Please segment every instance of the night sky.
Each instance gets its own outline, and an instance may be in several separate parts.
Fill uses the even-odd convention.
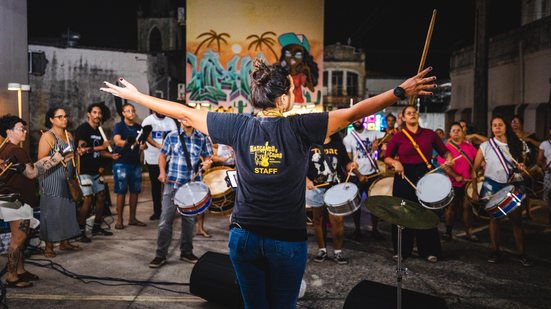
[[[366,53],[366,66],[368,70],[381,73],[409,76],[418,68],[433,8],[438,10],[437,16],[426,65],[433,65],[435,72],[441,79],[447,79],[449,72],[449,58],[453,50],[473,43],[474,31],[474,0],[425,0],[419,1],[405,0],[370,0],[364,1],[340,0],[325,0],[325,44],[345,43],[350,39],[353,46],[363,49]],[[28,20],[29,42],[39,39],[60,37],[68,28],[81,34],[80,46],[115,48],[137,50],[137,38],[136,19],[137,1],[125,0],[86,0],[80,1],[54,0],[28,0]],[[488,23],[490,36],[520,26],[520,1],[492,1]],[[365,3],[366,8],[359,7],[358,3]]]

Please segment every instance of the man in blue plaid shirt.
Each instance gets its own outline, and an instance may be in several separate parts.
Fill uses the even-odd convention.
[[[186,120],[181,120],[181,130],[173,131],[167,135],[163,143],[159,160],[159,165],[160,173],[159,178],[160,182],[164,183],[164,189],[162,199],[162,208],[158,232],[156,256],[148,266],[152,268],[157,268],[165,264],[168,251],[172,238],[172,224],[176,214],[176,207],[173,201],[177,189],[189,182],[199,168],[201,157],[203,158],[202,168],[208,169],[212,162],[210,158],[213,154],[211,144],[208,136],[194,129],[189,124]],[[180,260],[194,263],[199,259],[192,253],[193,247],[192,241],[195,217],[181,216],[181,225],[180,250],[181,251]],[[192,167],[188,167],[186,156],[181,141],[184,140]],[[202,180],[200,174],[193,180],[198,181]],[[168,162],[168,171],[165,170]]]

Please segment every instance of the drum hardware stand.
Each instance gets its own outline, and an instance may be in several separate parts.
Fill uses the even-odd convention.
[[[402,232],[405,227],[401,225],[397,225],[397,249],[398,253],[396,273],[397,289],[397,309],[401,309],[402,305],[402,295],[401,291],[402,287],[402,281],[403,275],[407,275],[408,270],[407,267],[402,267]],[[405,202],[402,199],[401,206],[405,206]]]
[[[402,267],[402,232],[405,226],[397,225],[398,232],[397,237],[397,249],[398,253],[396,273],[397,289],[397,309],[401,309],[402,305],[401,291],[402,279],[403,275],[407,275],[408,270],[407,267]],[[402,202],[403,206],[404,202]]]

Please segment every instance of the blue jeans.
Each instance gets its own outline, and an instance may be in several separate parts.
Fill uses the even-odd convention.
[[[176,211],[176,206],[173,201],[176,190],[171,184],[165,184],[162,199],[162,208],[160,220],[158,227],[158,232],[156,257],[166,258],[172,240],[173,228],[173,222],[176,216],[179,216],[181,221],[180,250],[181,254],[189,254],[193,252],[193,239],[195,223],[195,217],[181,216]]]
[[[141,193],[141,166],[139,165],[120,163],[114,163],[113,166],[114,188],[114,192],[118,194],[126,194],[129,188],[130,193]]]
[[[234,227],[230,230],[229,243],[229,253],[237,278],[246,308],[260,309],[265,308],[296,308],[297,301],[301,283],[307,262],[307,242],[292,242],[276,240],[258,235],[243,229]]]

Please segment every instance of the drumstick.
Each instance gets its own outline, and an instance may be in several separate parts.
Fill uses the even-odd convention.
[[[2,170],[2,172],[0,174],[1,177],[13,164],[13,162],[10,162],[4,170]]]
[[[418,73],[422,71],[425,63],[426,58],[430,44],[431,39],[435,21],[437,11],[438,10],[434,9],[432,15],[432,16],[427,34],[423,51],[420,63],[418,70]],[[409,102],[410,105],[413,105],[415,100],[416,96],[411,96]]]
[[[0,150],[9,140],[9,139],[10,138],[6,137],[0,146]]]
[[[378,143],[378,146],[384,142],[387,138],[391,136],[390,134],[386,134]],[[373,146],[370,152],[370,154],[373,154],[376,148],[374,147]]]
[[[71,146],[67,130],[64,130],[65,132],[66,137],[67,141],[67,143],[69,146],[72,152],[73,150]],[[71,159],[74,167],[76,168],[76,164],[75,162],[74,155]]]
[[[351,170],[348,174],[346,179],[344,183],[346,185],[349,180],[350,177],[352,173],[352,172]]]
[[[406,175],[402,173],[402,175],[403,179],[404,179],[416,190],[417,190],[416,186],[413,183]]]
[[[524,168],[520,168],[531,178],[532,178],[531,174],[525,169],[527,168],[522,167]],[[518,166],[519,164],[520,163],[516,160],[511,156],[510,155],[511,160]]]
[[[325,186],[330,185],[330,183],[323,183],[321,184],[315,185],[314,188],[317,188]]]
[[[105,141],[109,141],[106,137],[105,133],[101,126],[98,126],[98,129],[101,135],[104,140]],[[112,152],[112,148],[109,143],[108,148],[109,152]]]
[[[46,139],[45,140],[51,148],[51,149],[55,151],[55,149],[53,145]],[[66,164],[63,159],[60,161],[62,165],[66,168]],[[43,135],[46,133],[42,130],[39,131],[43,134],[41,135]]]
[[[430,174],[440,169],[441,169],[444,164],[441,165],[434,169],[428,172],[427,174]],[[453,161],[451,162],[454,162],[463,156],[459,155],[451,160]]]

